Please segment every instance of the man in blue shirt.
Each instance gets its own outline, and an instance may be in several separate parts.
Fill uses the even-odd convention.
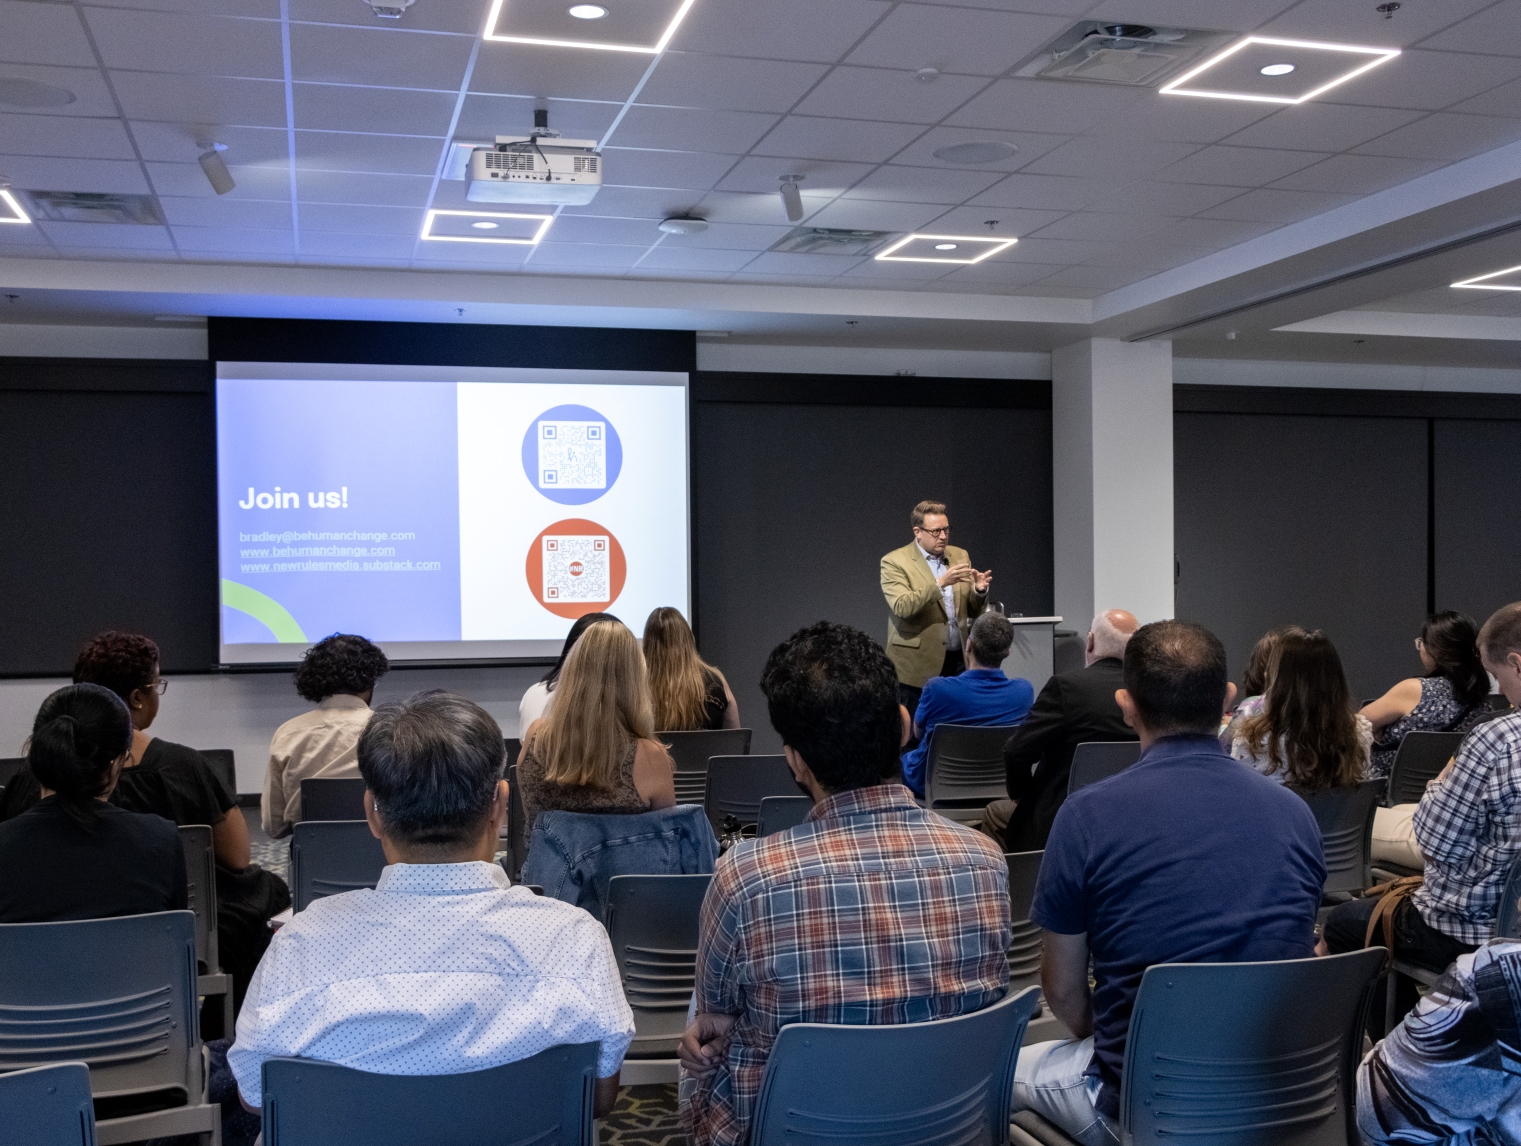
[[[931,732],[940,723],[985,726],[1009,726],[1021,723],[1033,705],[1034,689],[1026,678],[1007,678],[1000,667],[1013,642],[1013,625],[1001,614],[986,611],[973,623],[964,652],[966,670],[958,675],[931,678],[922,689],[914,721],[914,733],[919,742],[902,756],[904,783],[917,795],[924,796],[926,762]]]
[[[1221,642],[1198,624],[1169,620],[1140,627],[1128,644],[1117,702],[1143,748],[1137,765],[1071,795],[1058,813],[1044,854],[1030,919],[1044,929],[1042,979],[1046,1002],[1076,1038],[1027,1046],[1019,1054],[1014,1090],[1015,1109],[1029,1108],[1087,1146],[1118,1144],[1121,1074],[1131,1013],[1142,976],[1149,966],[1165,963],[1268,961],[1311,957],[1325,873],[1320,834],[1308,805],[1297,794],[1229,758],[1215,739],[1222,712],[1234,698]],[[1095,985],[1090,993],[1088,969],[1091,955]]]

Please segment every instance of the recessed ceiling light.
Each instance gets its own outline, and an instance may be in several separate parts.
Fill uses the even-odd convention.
[[[1017,238],[994,238],[915,233],[911,233],[886,248],[874,257],[876,261],[935,263],[966,265],[978,263],[1015,245]],[[972,245],[971,253],[966,257],[952,257],[898,253],[905,250],[925,250],[923,245],[915,247],[911,244],[928,244],[936,251],[957,250],[963,243]]]
[[[1016,154],[1019,150],[1017,146],[1003,141],[969,141],[940,147],[932,152],[933,157],[943,162],[959,164],[985,164],[1007,160]]]
[[[430,209],[427,213],[423,227],[419,237],[424,240],[446,241],[514,245],[535,245],[543,238],[553,221],[554,215],[536,214]],[[529,235],[525,225],[523,235],[516,237],[493,237],[462,234],[444,234],[434,233],[435,222],[441,218],[463,218],[489,221],[506,220],[519,220],[537,224]]]
[[[500,225],[493,221],[486,220],[482,220],[470,224],[474,229],[489,230],[497,229]]]
[[[664,51],[696,0],[669,0],[673,9],[671,18],[653,43],[636,43],[573,39],[541,34],[516,34],[512,30],[502,31],[499,27],[507,0],[493,0],[487,19],[483,38],[488,41],[518,43],[544,46],[567,47],[657,55]],[[581,19],[595,19],[607,14],[607,10],[600,5],[586,4],[569,9],[570,14]],[[578,16],[578,10],[582,8],[597,10],[597,16]],[[531,28],[535,25],[519,23],[518,27]]]
[[[1489,281],[1521,272],[1521,266],[1516,266],[1450,284],[1452,288],[1463,289],[1493,289],[1498,290],[1521,291],[1521,282],[1510,284]]]
[[[0,224],[6,223],[19,224],[30,224],[32,220],[13,193],[7,189],[0,187],[0,205],[9,210],[0,210]]]
[[[568,14],[575,18],[583,20],[594,20],[603,18],[608,15],[608,10],[604,7],[594,4],[578,4],[568,8]]]
[[[954,243],[940,243],[935,245],[934,249],[941,251],[948,251],[957,249],[958,244]]]
[[[1291,105],[1306,102],[1398,56],[1401,50],[1396,49],[1251,36],[1247,36],[1159,88],[1159,93]],[[1271,69],[1287,67],[1291,71],[1313,63],[1317,66],[1308,67],[1310,87],[1297,95],[1278,95],[1266,90],[1249,90],[1249,79],[1253,73],[1271,76],[1289,74]],[[1325,66],[1326,59],[1317,53],[1327,53],[1349,64],[1345,69]],[[1278,59],[1258,68],[1257,63],[1265,54],[1258,46],[1267,46]],[[1280,57],[1293,54],[1296,49],[1301,54],[1299,64],[1287,65]],[[1184,86],[1201,77],[1206,77],[1201,83],[1219,82],[1222,87]],[[1228,69],[1221,66],[1233,60]]]
[[[51,107],[64,106],[75,102],[76,97],[74,93],[66,89],[34,80],[20,77],[0,77],[0,104],[21,107]]]
[[[1295,70],[1295,65],[1286,63],[1279,63],[1266,66],[1260,69],[1260,74],[1267,76],[1279,76],[1291,73]]]

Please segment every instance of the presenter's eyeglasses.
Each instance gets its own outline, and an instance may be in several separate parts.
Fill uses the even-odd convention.
[[[929,529],[922,527],[917,527],[918,531],[934,537],[948,537],[951,531],[949,526],[936,529]]]

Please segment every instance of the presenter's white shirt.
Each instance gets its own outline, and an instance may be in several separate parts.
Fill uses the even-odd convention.
[[[954,584],[947,584],[940,587],[941,594],[948,621],[946,648],[953,651],[961,648],[961,637],[957,621]],[[916,542],[916,546],[929,565],[933,576],[937,579],[947,571],[948,565],[943,554],[939,556],[930,555]]]
[[[261,1063],[278,1055],[313,1058],[373,1073],[411,1075],[466,1073],[524,1059],[555,1045],[600,1042],[597,1073],[605,1078],[617,1073],[635,1030],[607,933],[586,911],[511,883],[500,865],[471,862],[435,865],[394,864],[385,868],[377,887],[318,899],[278,931],[252,979],[227,1059],[246,1103],[261,1105]]]

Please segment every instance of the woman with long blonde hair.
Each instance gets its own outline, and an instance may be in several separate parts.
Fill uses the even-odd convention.
[[[674,766],[666,749],[655,740],[649,686],[644,663],[632,633],[618,621],[605,620],[588,627],[565,658],[554,695],[556,703],[526,730],[517,770],[529,831],[541,811],[562,810],[586,813],[633,813],[675,806]]]
[[[705,730],[740,727],[737,704],[721,672],[700,658],[691,628],[678,609],[663,606],[654,610],[647,619],[643,641],[643,657],[648,670],[653,716],[658,731]]]

